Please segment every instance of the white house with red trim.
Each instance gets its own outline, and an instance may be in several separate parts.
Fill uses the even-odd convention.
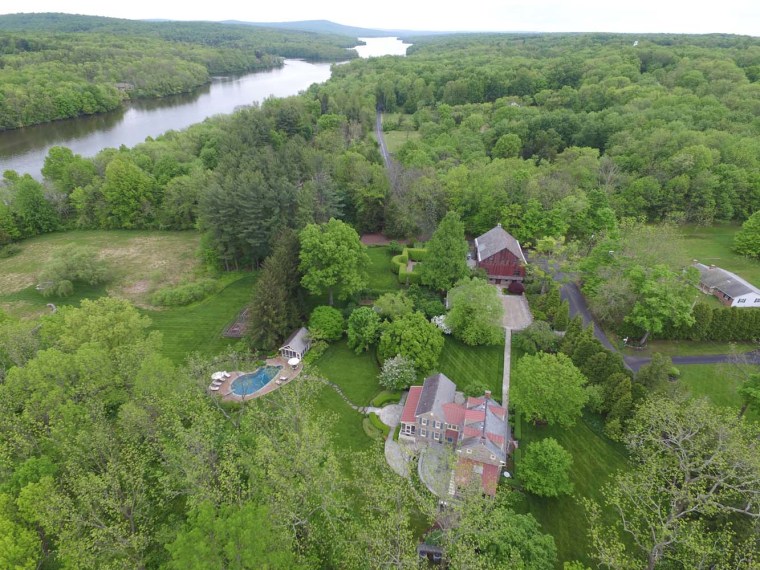
[[[493,399],[489,390],[481,397],[466,398],[456,390],[456,385],[442,373],[425,378],[423,386],[411,386],[400,420],[401,425],[399,437],[423,445],[451,445],[458,457],[455,474],[457,484],[463,485],[474,475],[479,476],[484,492],[494,495],[498,479],[512,445],[506,409]]]

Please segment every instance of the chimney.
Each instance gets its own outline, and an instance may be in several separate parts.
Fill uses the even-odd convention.
[[[491,399],[491,394],[492,394],[490,390],[485,390],[485,398],[487,399]]]

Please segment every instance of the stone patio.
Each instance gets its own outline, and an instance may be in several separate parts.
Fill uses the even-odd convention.
[[[288,383],[298,376],[303,368],[303,364],[300,364],[295,370],[287,364],[287,359],[278,356],[278,357],[265,360],[265,366],[281,366],[282,368],[277,376],[259,390],[251,394],[244,396],[239,396],[231,392],[231,387],[234,380],[243,375],[254,371],[234,371],[230,373],[230,377],[225,379],[222,383],[218,391],[208,391],[212,394],[218,394],[225,401],[233,401],[240,402],[260,397],[275,390]]]

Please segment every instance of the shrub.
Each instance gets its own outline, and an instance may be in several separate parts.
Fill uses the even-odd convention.
[[[401,426],[400,422],[396,427],[394,431],[393,438],[394,441],[398,441],[399,436],[401,427]]]
[[[75,282],[83,282],[93,285],[105,282],[108,278],[108,269],[105,263],[97,258],[97,252],[92,248],[79,246],[72,244],[61,250],[58,256],[45,266],[39,277],[41,284],[44,284],[38,288],[44,296],[54,295],[65,296],[72,294]]]
[[[384,437],[387,437],[390,432],[390,427],[382,422],[377,414],[372,412],[367,415],[372,425],[382,433]]]
[[[153,294],[151,298],[152,304],[159,306],[184,306],[201,300],[212,294],[218,292],[222,287],[221,283],[212,279],[202,279],[200,280],[160,289]]]
[[[7,245],[0,247],[0,259],[5,258],[9,258],[21,252],[22,248],[16,244],[7,244]]]
[[[371,401],[370,405],[374,407],[382,407],[388,404],[394,403],[398,403],[401,397],[401,393],[384,390],[375,396]]]
[[[396,241],[394,240],[389,243],[388,248],[390,252],[393,255],[397,255],[403,252],[403,246]]]
[[[313,340],[309,350],[304,356],[303,361],[306,364],[314,363],[322,356],[329,346],[327,342],[323,340],[317,339],[318,340]]]
[[[318,306],[313,310],[308,323],[308,328],[312,339],[331,341],[340,339],[343,334],[344,328],[344,319],[339,309],[328,306]]]
[[[369,307],[360,307],[353,311],[350,316],[348,322],[348,346],[358,354],[369,349],[369,347],[378,341],[381,320],[376,311]]]
[[[524,286],[521,282],[517,281],[512,281],[507,288],[508,292],[512,294],[519,295],[523,294],[525,290]]]
[[[372,422],[369,417],[365,417],[362,421],[362,426],[364,431],[366,435],[372,439],[379,440],[383,439],[383,434]]]
[[[384,387],[390,390],[401,390],[410,386],[416,379],[416,372],[413,361],[409,358],[399,355],[387,359],[383,364],[381,372],[378,379],[380,384]]]

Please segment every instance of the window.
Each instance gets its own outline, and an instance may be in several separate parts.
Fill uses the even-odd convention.
[[[441,422],[439,421],[435,421],[435,429],[440,429],[441,427]]]
[[[421,421],[421,425],[426,426],[428,422],[427,418],[422,418]]]
[[[440,441],[440,432],[434,432],[434,440],[439,441]]]
[[[496,458],[495,455],[490,455],[490,459],[493,460],[497,459]]]
[[[745,303],[746,301],[746,299],[740,299],[736,302],[739,303]]]
[[[423,437],[427,437],[427,432],[426,428],[421,428],[420,433],[421,436]]]
[[[472,453],[472,449],[471,448],[467,448],[466,452],[469,454],[471,454]]]
[[[446,427],[446,428],[451,430],[458,431],[458,426],[455,424],[448,424],[447,422]]]
[[[451,437],[447,437],[446,439],[448,443],[453,443],[453,438]]]
[[[755,299],[754,298],[754,303],[756,304],[760,304],[760,297]]]

